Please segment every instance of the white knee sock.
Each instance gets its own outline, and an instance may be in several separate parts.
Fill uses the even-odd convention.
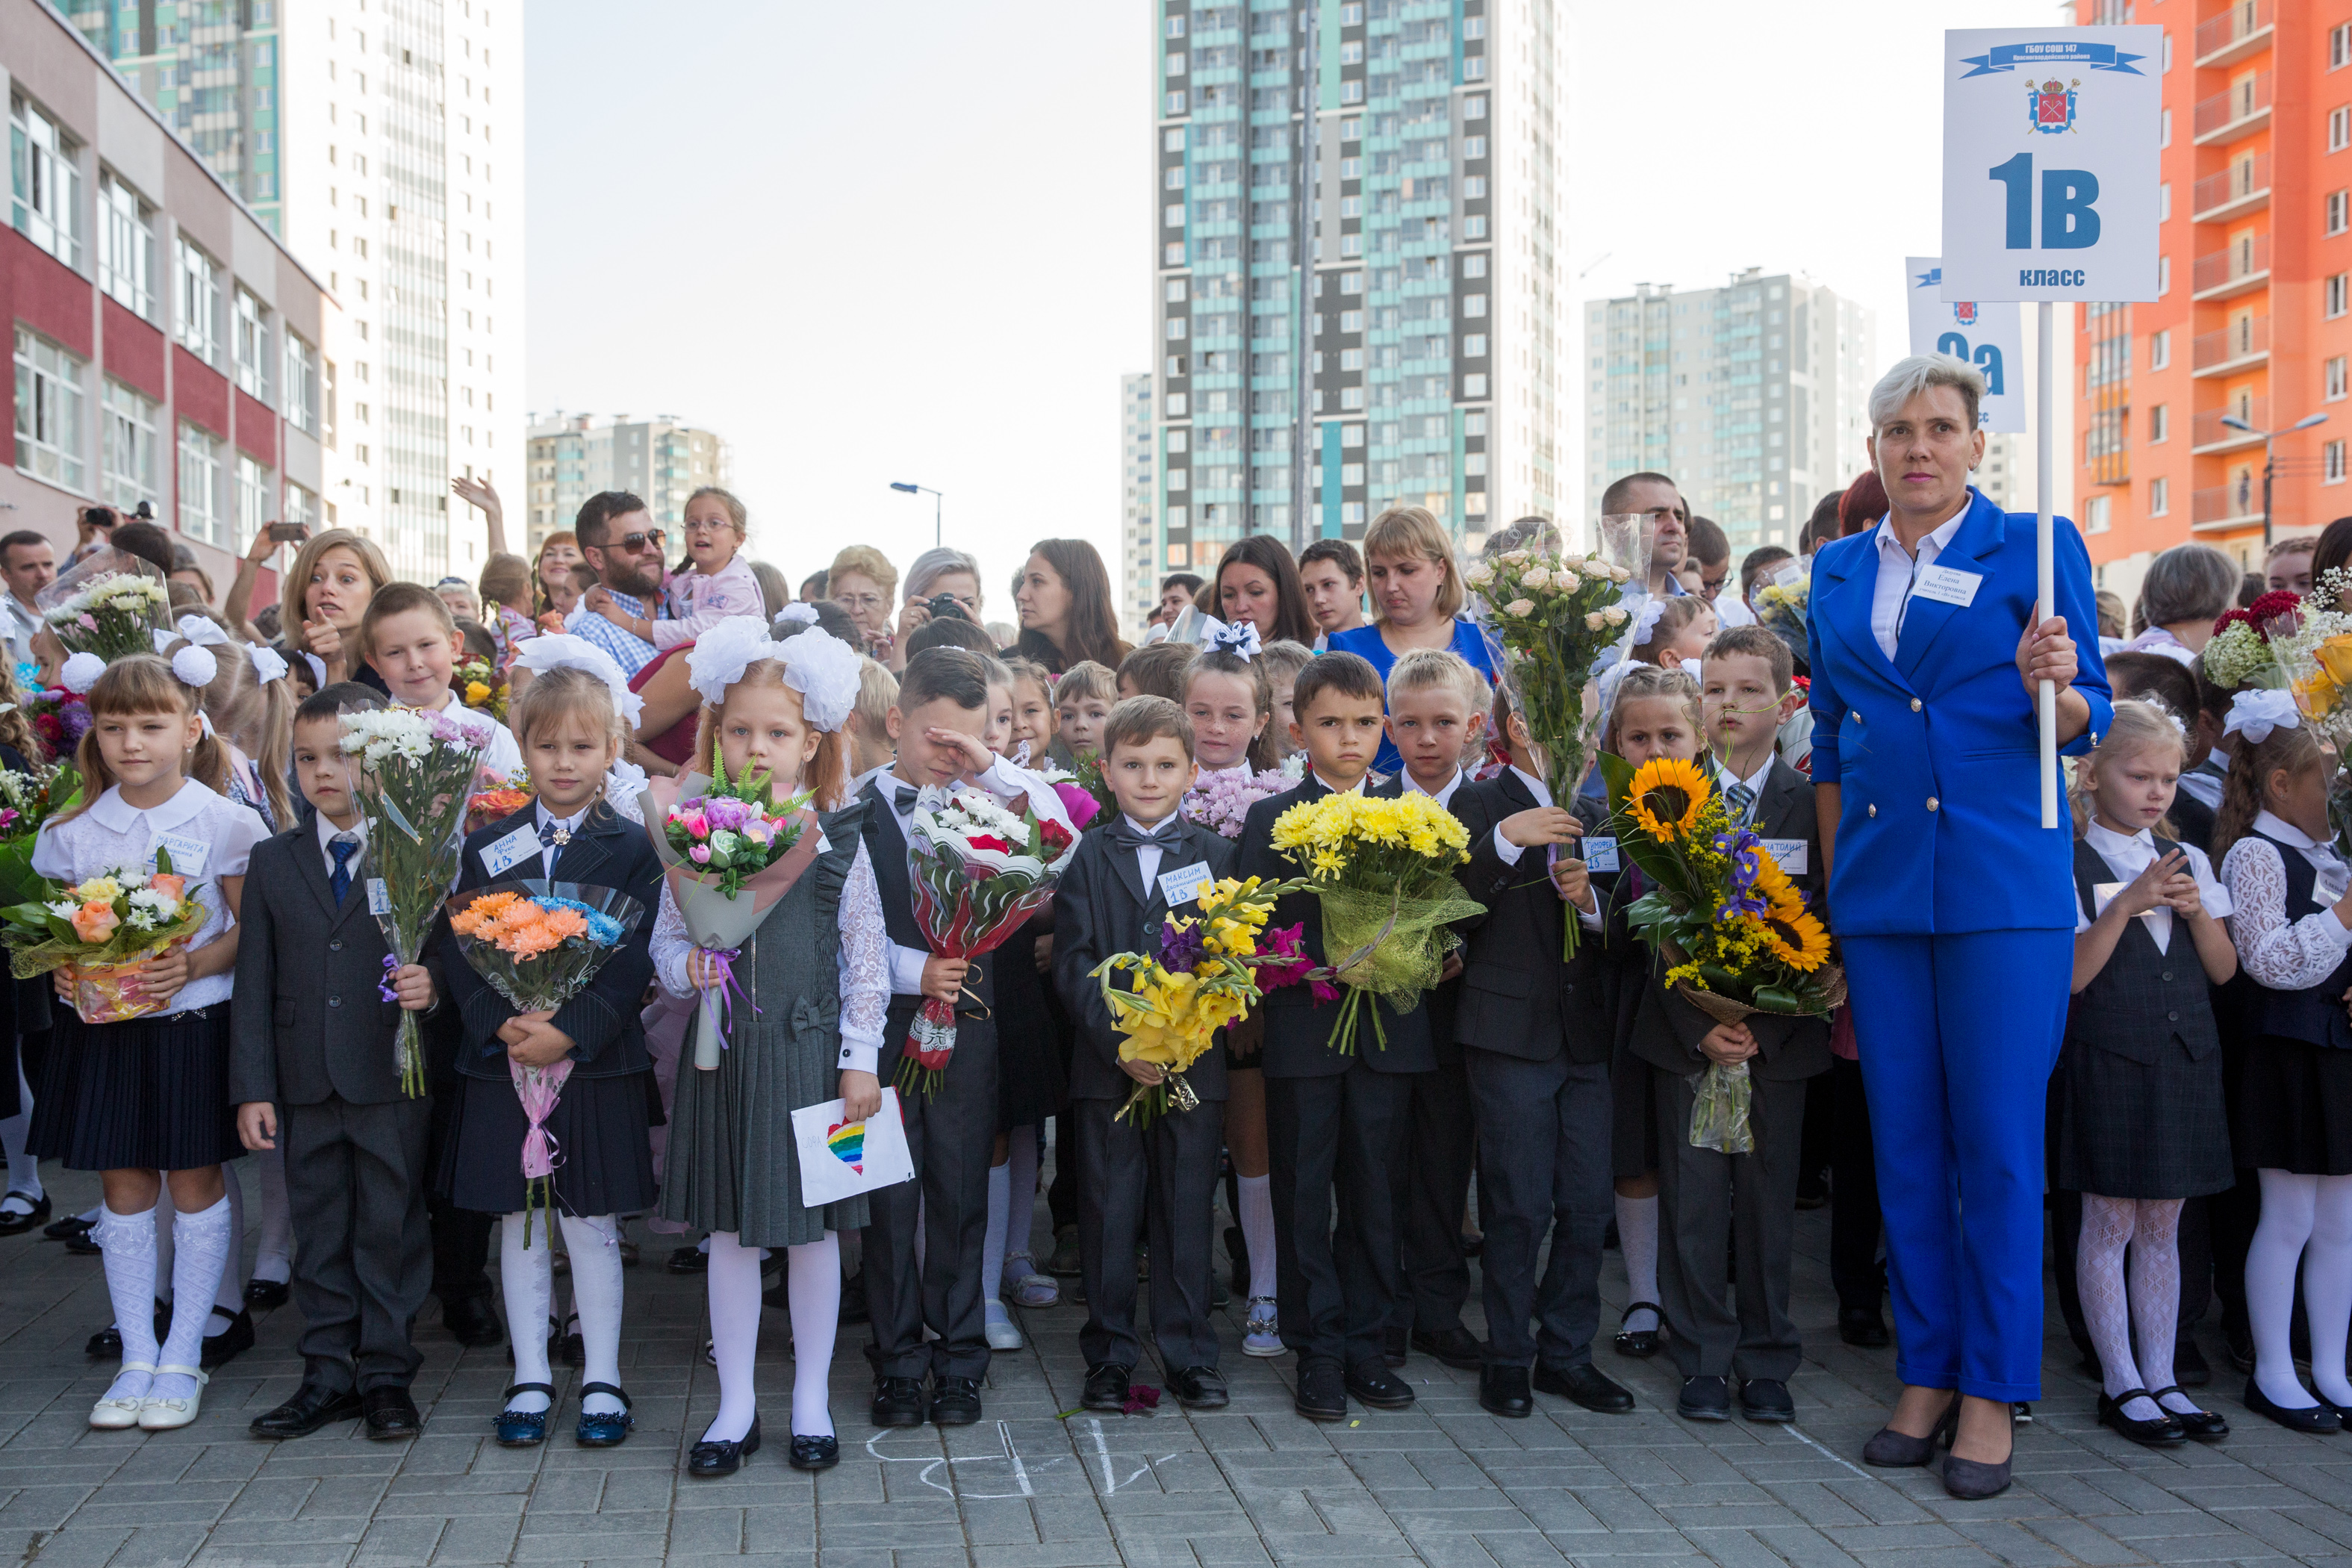
[[[0,1121],[0,1150],[5,1150],[8,1168],[6,1190],[37,1200],[44,1193],[38,1172],[38,1162],[26,1152],[29,1121],[35,1100],[24,1075],[20,1058],[16,1069],[19,1082],[20,1113]]]
[[[1241,1212],[1237,1216],[1250,1266],[1249,1298],[1273,1298],[1276,1289],[1276,1244],[1270,1190],[1270,1175],[1236,1176]]]
[[[1008,1162],[1009,1205],[1004,1253],[1006,1257],[1030,1257],[1038,1185],[1039,1166],[1036,1129],[1033,1124],[1013,1128],[1008,1134],[1009,1144]]]
[[[2152,1391],[2175,1387],[2174,1361],[2179,1309],[2180,1278],[2178,1236],[2182,1200],[2139,1200],[2129,1257],[2129,1290],[2131,1312],[2137,1343],[2137,1362],[2143,1387]],[[2158,1402],[2167,1408],[2186,1413],[2198,1407],[2177,1393]]]
[[[510,1212],[501,1217],[500,1277],[517,1384],[551,1383],[546,1346],[553,1290],[550,1215]],[[547,1411],[552,1404],[548,1395],[529,1391],[509,1398],[504,1408],[526,1414]],[[530,1247],[524,1247],[525,1222],[529,1221]]]
[[[1656,1195],[1636,1199],[1619,1194],[1613,1200],[1622,1253],[1628,1276],[1629,1302],[1655,1302],[1658,1297],[1657,1276],[1660,1200]],[[1621,1324],[1622,1331],[1637,1332],[1660,1327],[1657,1313],[1646,1308],[1628,1314]]]
[[[244,1198],[239,1173],[234,1167],[224,1166],[223,1173],[228,1213],[227,1225],[228,1247],[213,1300],[217,1311],[208,1314],[204,1332],[207,1339],[228,1330],[229,1321],[244,1310],[243,1295],[246,1275],[242,1265],[244,1227]]]
[[[159,1366],[198,1366],[204,1326],[209,1318],[233,1240],[230,1200],[225,1196],[205,1210],[179,1212],[173,1222],[173,1310],[168,1334],[162,1347]],[[195,1381],[185,1374],[159,1373],[154,1386],[155,1397],[183,1399],[194,1395]]]
[[[2293,1364],[2291,1331],[2295,1268],[2312,1233],[2320,1178],[2266,1168],[2260,1171],[2261,1220],[2248,1249],[2244,1273],[2249,1321],[2256,1355],[2255,1383],[2265,1397],[2284,1409],[2309,1409],[2316,1403],[2297,1379]]]
[[[2110,1399],[2132,1390],[2148,1388],[2134,1359],[2131,1341],[2132,1302],[2127,1296],[2125,1273],[2125,1250],[2132,1246],[2139,1206],[2132,1200],[2086,1194],[2082,1196],[2081,1229],[2075,1261],[2077,1290],[2086,1326],[2101,1363],[2105,1392]],[[2122,1413],[2132,1420],[2155,1420],[2160,1418],[2150,1399],[2135,1398],[2125,1405]],[[2133,1249],[2135,1263],[2146,1243]]]
[[[756,1414],[754,1366],[762,1305],[761,1249],[743,1247],[737,1233],[713,1233],[709,1237],[707,1279],[709,1321],[720,1389],[719,1411],[703,1435],[703,1441],[740,1441],[748,1433]]]
[[[119,1215],[101,1206],[91,1237],[100,1245],[110,1296],[123,1346],[123,1363],[155,1366],[159,1350],[152,1325],[157,1259],[152,1210]],[[108,1392],[108,1398],[138,1398],[150,1393],[152,1375],[149,1372],[122,1372]]]
[[[987,1218],[982,1262],[981,1295],[983,1306],[999,1302],[1004,1248],[1008,1225],[1011,1188],[1009,1165],[996,1165],[989,1171],[987,1188]]]
[[[617,1351],[623,1319],[623,1267],[618,1249],[620,1225],[615,1216],[579,1217],[562,1215],[561,1223],[571,1266],[573,1309],[578,1314],[584,1346],[583,1382],[620,1385]],[[582,1413],[591,1415],[620,1415],[626,1407],[613,1395],[598,1393],[583,1396]]]
[[[821,1436],[835,1435],[829,1413],[828,1382],[839,1317],[842,1288],[838,1236],[829,1229],[819,1241],[789,1247],[786,1267],[795,1363],[791,1430],[794,1436]]]
[[[291,1220],[282,1148],[257,1152],[251,1158],[259,1180],[260,1222],[256,1259],[250,1273],[252,1279],[282,1283],[290,1280]]]
[[[2310,1362],[2313,1385],[2319,1397],[2342,1408],[2352,1407],[2352,1384],[2346,1377],[2347,1327],[2352,1327],[2352,1176],[2317,1176],[2314,1224],[2304,1264],[2304,1295],[2311,1344]]]

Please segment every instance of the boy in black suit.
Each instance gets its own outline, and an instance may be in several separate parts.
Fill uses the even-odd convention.
[[[1295,1408],[1309,1420],[1343,1420],[1349,1394],[1379,1409],[1409,1407],[1414,1394],[1385,1363],[1385,1333],[1401,1297],[1397,1200],[1406,1162],[1412,1077],[1434,1068],[1425,1003],[1401,1014],[1379,998],[1387,1047],[1366,1026],[1354,1055],[1341,1055],[1329,1043],[1340,1003],[1315,1004],[1309,987],[1297,984],[1269,993],[1264,1007],[1264,1066],[1276,1239],[1279,1314],[1283,1340],[1299,1357]],[[1383,689],[1374,667],[1354,653],[1318,655],[1301,670],[1293,687],[1292,739],[1307,752],[1312,772],[1298,787],[1253,805],[1245,818],[1236,873],[1272,881],[1300,876],[1302,868],[1270,844],[1273,826],[1285,810],[1331,793],[1361,790],[1387,798],[1402,794],[1396,779],[1372,784],[1369,771],[1383,734]],[[1318,964],[1326,963],[1318,899],[1304,891],[1279,900],[1268,928],[1304,924],[1305,949]]]
[[[1140,1345],[1132,1323],[1137,1293],[1134,1250],[1149,1231],[1152,1331],[1172,1391],[1188,1409],[1216,1409],[1229,1403],[1210,1312],[1212,1214],[1226,1088],[1223,1047],[1212,1047],[1183,1075],[1200,1107],[1170,1110],[1147,1127],[1118,1113],[1138,1087],[1164,1080],[1158,1065],[1119,1060],[1120,1037],[1092,971],[1112,953],[1156,952],[1166,915],[1232,869],[1234,847],[1212,829],[1182,818],[1177,811],[1193,773],[1192,724],[1176,702],[1149,696],[1124,700],[1111,710],[1102,733],[1103,775],[1120,814],[1084,837],[1056,891],[1055,983],[1078,1027],[1070,1076],[1081,1166],[1092,1174],[1079,1193],[1079,1239],[1088,1317],[1080,1342],[1087,1365],[1083,1407],[1116,1413],[1123,1408]]]
[[[414,1436],[421,1424],[407,1390],[420,1362],[409,1332],[433,1277],[425,1207],[429,1102],[403,1093],[394,1049],[400,1010],[427,1011],[436,999],[429,969],[409,964],[393,977],[398,1006],[378,999],[388,949],[361,885],[365,826],[352,795],[352,772],[340,748],[339,711],[383,707],[373,689],[352,682],[330,687],[301,702],[292,731],[297,779],[315,817],[256,847],[246,880],[232,1015],[232,1092],[242,1142],[255,1151],[282,1145],[295,1242],[291,1297],[303,1316],[304,1380],[291,1399],[250,1423],[257,1437],[300,1437],[332,1421],[362,1415],[371,1438]]]

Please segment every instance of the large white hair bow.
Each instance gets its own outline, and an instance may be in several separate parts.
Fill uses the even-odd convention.
[[[789,624],[814,626],[819,622],[819,613],[814,605],[800,601],[793,601],[784,605],[773,618],[772,624],[779,626]]]
[[[541,634],[519,644],[511,664],[541,674],[565,668],[580,668],[604,682],[611,692],[614,703],[623,721],[633,731],[636,728],[644,705],[642,697],[629,689],[627,678],[610,652],[576,634]]]
[[[1246,662],[1257,656],[1262,648],[1260,634],[1254,622],[1237,621],[1227,625],[1218,626],[1207,635],[1203,646],[1208,650],[1230,653]]]
[[[688,656],[689,686],[711,707],[722,706],[727,689],[740,679],[751,664],[772,659],[782,664],[785,684],[803,695],[804,718],[814,728],[826,731],[839,731],[856,704],[861,679],[861,658],[855,650],[820,629],[806,630],[781,644],[771,639],[756,617],[731,616],[702,633]]]
[[[253,667],[257,680],[266,683],[284,678],[289,668],[284,657],[276,648],[256,644],[245,645],[245,649]]]
[[[2298,729],[2301,719],[2291,693],[2272,688],[2238,692],[2233,698],[2224,726],[2224,734],[2242,733],[2250,743],[2260,745],[2278,728]]]
[[[1666,596],[1652,596],[1637,615],[1628,642],[1627,647],[1639,647],[1647,642],[1662,617],[1667,603]]]

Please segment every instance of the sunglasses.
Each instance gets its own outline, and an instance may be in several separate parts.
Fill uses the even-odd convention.
[[[649,547],[658,551],[665,545],[665,533],[659,530],[627,532],[611,541],[606,548],[616,548],[627,553],[638,553]]]

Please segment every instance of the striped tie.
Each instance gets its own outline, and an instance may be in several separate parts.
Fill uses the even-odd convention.
[[[1729,812],[1734,821],[1744,826],[1750,819],[1756,800],[1756,794],[1744,781],[1734,780],[1726,786],[1724,793]]]

